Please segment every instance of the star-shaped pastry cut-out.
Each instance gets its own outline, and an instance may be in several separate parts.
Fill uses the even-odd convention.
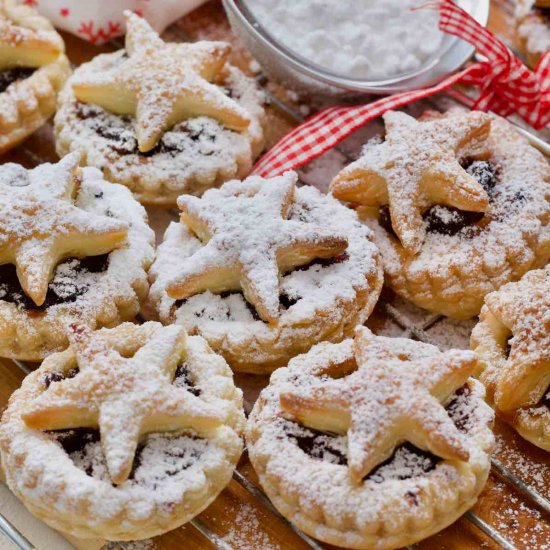
[[[99,428],[102,449],[111,479],[117,485],[128,479],[140,437],[150,433],[192,430],[203,436],[223,422],[223,414],[185,389],[172,384],[176,369],[185,355],[186,335],[184,328],[174,325],[165,327],[157,323],[150,323],[158,326],[148,340],[142,343],[133,356],[125,357],[105,342],[101,335],[82,325],[72,325],[69,330],[70,345],[76,355],[79,372],[75,377],[66,379],[51,385],[48,389],[29,404],[22,417],[30,429],[53,430],[79,428]]]
[[[461,156],[480,149],[490,130],[490,116],[480,112],[471,112],[449,117],[420,122],[404,113],[390,111],[384,115],[386,138],[383,143],[366,147],[361,157],[338,174],[331,183],[332,194],[339,199],[371,206],[389,204],[392,226],[403,247],[412,253],[418,252],[424,241],[426,229],[422,215],[425,210],[436,204],[446,205],[467,211],[486,212],[489,205],[489,198],[483,187],[461,167],[459,161]]]
[[[509,340],[510,353],[502,368],[498,372],[498,380],[494,397],[496,406],[503,411],[510,411],[521,407],[536,405],[544,396],[550,385],[550,272],[546,270],[538,270],[529,273],[518,282],[508,284],[486,297],[486,306],[495,317],[510,331],[512,336]]]
[[[470,458],[467,441],[455,425],[442,404],[463,384],[474,370],[477,363],[476,355],[472,351],[452,350],[444,353],[437,351],[431,356],[414,359],[395,350],[392,339],[374,336],[366,327],[357,327],[354,344],[357,370],[340,378],[320,377],[317,384],[280,393],[281,409],[304,425],[314,429],[348,435],[348,466],[352,479],[359,482],[378,465],[390,457],[397,446],[407,441],[444,459],[466,461]]]
[[[254,306],[259,316],[266,322],[276,322],[279,317],[279,279],[281,274],[319,258],[331,258],[347,249],[347,238],[330,228],[288,218],[293,201],[297,176],[291,171],[281,176],[266,180],[256,177],[249,178],[243,182],[231,182],[220,189],[213,189],[206,192],[201,199],[185,195],[177,200],[182,213],[181,218],[205,245],[185,261],[184,269],[167,286],[168,296],[177,299],[184,299],[204,291],[219,292],[234,290],[242,290],[246,299]]]
[[[224,42],[165,43],[144,19],[131,12],[125,12],[127,27],[125,46],[128,57],[115,67],[102,73],[76,77],[72,81],[74,94],[80,101],[96,104],[116,114],[136,116],[136,132],[139,150],[145,152],[154,148],[165,131],[178,122],[194,117],[207,116],[217,120],[229,129],[240,131],[246,130],[250,123],[250,116],[239,104],[225,94],[220,87],[212,83],[223,71],[231,46]]]
[[[82,258],[108,253],[125,242],[129,225],[117,219],[92,213],[76,206],[73,201],[78,185],[80,153],[71,153],[56,164],[43,164],[29,171],[19,165],[9,163],[0,166],[0,265],[10,263],[16,266],[18,279],[24,292],[39,306],[44,303],[50,281],[58,263],[69,256]]]
[[[62,52],[62,45],[60,41],[53,38],[51,33],[18,26],[14,24],[9,20],[2,17],[0,12],[0,70],[5,70],[18,67],[37,68],[55,61]]]

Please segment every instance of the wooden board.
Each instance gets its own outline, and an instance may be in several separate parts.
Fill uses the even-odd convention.
[[[197,518],[202,529],[206,528],[218,537],[218,548],[224,543],[237,550],[304,550],[310,547],[293,530],[241,483],[234,479],[212,505]],[[479,518],[495,528],[508,542],[521,549],[542,549],[550,542],[550,524],[544,514],[493,471],[487,485],[473,511]],[[472,322],[458,323],[435,317],[397,299],[386,291],[368,324],[375,332],[395,336],[420,337],[443,347],[450,346],[467,347]],[[498,446],[494,457],[545,498],[550,500],[550,456],[521,439],[507,427],[497,421],[496,430]],[[256,68],[249,55],[236,41],[231,33],[220,2],[211,1],[170,27],[165,34],[165,39],[178,41],[204,38],[228,40],[235,44],[231,60],[248,74],[255,75]],[[311,105],[275,83],[267,82],[265,86],[273,101],[269,110],[268,143],[273,144],[296,123],[296,116],[304,116],[313,111]],[[324,189],[333,174],[358,153],[363,140],[380,129],[380,123],[375,122],[343,143],[338,151],[332,151],[300,172],[303,180]],[[416,546],[425,550],[499,548],[498,544],[466,518],[461,518],[455,524]],[[0,162],[19,162],[27,166],[56,159],[51,125],[47,125],[14,151],[0,158]],[[202,550],[215,547],[192,525],[188,524],[138,547],[143,548]],[[40,550],[54,550],[37,521],[30,518],[0,491],[0,511]],[[493,0],[489,26],[511,45],[513,40],[512,4],[505,0]],[[10,394],[18,387],[24,375],[18,366],[7,360],[0,360],[0,408],[5,407]],[[96,48],[70,35],[64,35],[70,59],[76,66],[102,52],[115,50],[117,43]],[[245,392],[245,408],[250,411],[258,393],[267,383],[267,377],[236,374],[235,381]],[[443,107],[449,103],[443,95],[410,107],[410,111],[417,114],[426,108]],[[150,219],[160,234],[171,214],[158,209],[150,209]],[[245,454],[237,470],[257,487],[257,478]],[[97,549],[103,545],[102,541],[81,542],[72,540],[74,546],[83,550]],[[291,116],[278,106],[279,102],[296,114]],[[0,540],[0,549],[7,548],[5,541]]]

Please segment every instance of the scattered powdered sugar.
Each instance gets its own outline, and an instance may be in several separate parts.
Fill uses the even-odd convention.
[[[154,550],[158,547],[153,540],[149,539],[142,540],[135,541],[115,542],[110,542],[104,546],[101,550]]]
[[[443,350],[454,349],[469,349],[470,334],[477,321],[475,318],[461,321],[447,318],[442,318],[435,323],[426,330],[431,343]]]
[[[510,468],[523,480],[532,486],[546,498],[550,498],[549,481],[550,483],[550,470],[544,458],[535,460],[527,455],[525,451],[517,448],[517,445],[511,445],[509,438],[497,433],[494,456]],[[520,435],[515,435],[516,440],[520,438]],[[522,440],[522,445],[527,446]]]
[[[280,550],[283,548],[278,544],[272,543],[267,533],[263,532],[261,526],[257,511],[255,507],[247,503],[239,505],[236,516],[229,525],[228,522],[222,522],[224,526],[229,527],[229,531],[222,537],[222,541],[236,550]]]
[[[538,510],[522,501],[518,493],[510,492],[510,486],[497,478],[486,490],[489,497],[494,503],[491,507],[491,523],[507,540],[518,548],[533,550],[550,550],[550,529],[542,513]]]
[[[438,15],[430,10],[419,10],[414,12],[410,9],[418,5],[418,0],[342,0],[333,4],[322,0],[247,0],[246,3],[258,20],[276,40],[299,55],[334,72],[347,76],[370,79],[380,79],[414,71],[434,57],[442,45],[443,34],[437,28]]]

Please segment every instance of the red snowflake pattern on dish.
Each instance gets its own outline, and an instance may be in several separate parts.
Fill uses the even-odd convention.
[[[95,23],[92,19],[90,21],[82,23],[76,32],[81,35],[92,44],[94,44],[109,40],[121,34],[121,25],[119,22],[109,21],[106,26],[100,27],[94,30]]]

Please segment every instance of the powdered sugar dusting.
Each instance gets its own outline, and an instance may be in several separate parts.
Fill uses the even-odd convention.
[[[492,385],[496,386],[495,399],[497,405],[514,400],[519,406],[534,405],[543,397],[548,388],[548,382],[541,384],[547,378],[546,370],[543,366],[550,360],[550,335],[547,329],[550,318],[550,273],[546,270],[536,270],[528,273],[519,282],[506,284],[496,292],[488,295],[486,299],[486,308],[502,327],[502,331],[509,336],[510,353],[508,358],[504,357],[504,344],[493,330],[485,331],[481,328],[475,330],[475,341],[486,349],[501,348],[502,361],[498,364],[488,358],[489,368],[483,376]],[[482,313],[482,323],[486,322]]]
[[[278,544],[271,543],[269,536],[261,529],[260,519],[254,506],[245,503],[240,505],[237,511],[236,516],[229,525],[227,521],[221,523],[230,528],[228,533],[223,536],[222,540],[236,550],[280,550],[283,548]]]
[[[147,288],[145,269],[150,264],[153,254],[153,232],[147,225],[145,211],[123,187],[106,182],[100,172],[91,168],[83,168],[78,179],[67,190],[63,187],[73,168],[74,155],[55,165],[43,165],[27,173],[9,163],[6,170],[0,170],[0,186],[9,187],[10,195],[7,205],[12,205],[6,212],[7,222],[18,239],[28,235],[32,226],[42,239],[52,231],[49,225],[56,201],[63,204],[64,211],[78,213],[77,219],[70,213],[70,218],[83,232],[90,226],[101,233],[117,226],[127,230],[127,238],[118,248],[110,253],[104,270],[83,270],[76,260],[62,261],[53,272],[48,292],[62,299],[44,309],[44,315],[32,316],[21,306],[24,296],[21,290],[21,300],[14,299],[14,303],[3,302],[2,317],[7,320],[5,338],[22,347],[5,351],[3,355],[40,360],[46,352],[66,347],[66,336],[62,325],[76,315],[83,321],[92,324],[113,322],[113,317],[120,322],[119,314],[125,319],[134,316],[138,309],[137,298],[143,298]],[[40,215],[32,216],[32,225],[17,216],[17,211],[25,212],[31,207],[40,209]],[[28,203],[27,195],[31,185],[36,193],[36,205]],[[68,234],[62,224],[56,229],[63,238]],[[0,283],[0,292],[6,297],[6,280]],[[53,244],[49,238],[44,243]],[[8,185],[15,182],[14,188]],[[119,307],[125,311],[120,314]]]
[[[488,198],[484,188],[463,170],[458,161],[462,155],[479,153],[490,130],[490,116],[479,112],[472,112],[450,119],[442,118],[421,122],[402,112],[390,111],[383,116],[386,126],[386,141],[379,144],[372,142],[363,149],[361,157],[338,174],[331,184],[331,190],[337,198],[371,206],[390,204],[392,226],[406,251],[417,253],[425,239],[426,227],[421,214],[428,207],[441,202],[447,205],[474,211],[484,211],[488,204]],[[426,180],[437,181],[437,184],[426,185]]]
[[[127,185],[140,199],[149,203],[174,204],[178,195],[185,193],[200,195],[207,189],[233,177],[241,177],[249,172],[254,158],[258,155],[263,144],[264,96],[253,79],[247,78],[237,69],[228,65],[223,79],[219,85],[221,91],[231,97],[248,113],[250,124],[243,133],[226,128],[212,117],[198,116],[176,124],[164,133],[155,149],[146,155],[139,153],[133,119],[112,114],[98,106],[79,103],[73,95],[71,78],[60,95],[60,105],[55,118],[58,152],[63,153],[73,150],[80,150],[89,165],[101,168],[109,179]],[[123,60],[123,51],[99,56],[89,63],[81,65],[77,70],[74,77],[88,78],[101,71],[116,71],[118,66]]]
[[[485,295],[509,281],[518,279],[528,270],[545,264],[549,256],[550,228],[547,223],[550,206],[547,196],[550,171],[547,161],[542,154],[532,147],[503,119],[493,118],[489,137],[486,143],[488,154],[479,155],[497,168],[496,181],[490,195],[489,209],[479,222],[467,225],[456,233],[433,230],[427,232],[424,243],[417,254],[408,254],[381,224],[365,212],[365,219],[373,230],[384,259],[384,265],[389,284],[404,297],[425,308],[461,318],[471,317],[479,312]],[[457,110],[446,115],[451,122],[462,116]]]
[[[134,13],[126,11],[127,32],[126,37],[126,56],[119,66],[108,71],[76,75],[72,81],[73,90],[77,98],[85,102],[97,104],[117,114],[135,114],[136,133],[140,152],[147,152],[153,149],[166,129],[185,118],[206,115],[218,120],[225,126],[238,131],[246,129],[251,121],[248,114],[241,106],[226,95],[216,86],[211,84],[223,70],[230,48],[230,44],[218,42],[165,43],[146,21]],[[112,98],[113,90],[116,90],[116,102]]]
[[[281,276],[279,286],[282,298],[277,326],[270,326],[259,320],[252,305],[247,302],[241,293],[228,294],[214,294],[208,291],[194,295],[181,303],[169,298],[166,292],[167,285],[184,270],[189,258],[201,250],[202,244],[183,224],[171,224],[166,231],[164,242],[159,246],[156,260],[150,271],[152,284],[149,300],[164,322],[176,321],[182,323],[190,333],[198,332],[210,341],[215,349],[226,351],[245,345],[251,361],[261,362],[284,356],[285,348],[309,349],[308,342],[342,333],[342,323],[353,317],[353,326],[370,314],[370,307],[364,313],[356,297],[361,293],[374,303],[377,292],[379,265],[379,255],[371,241],[369,229],[360,223],[350,210],[310,186],[296,188],[288,216],[289,220],[317,228],[326,224],[327,219],[331,220],[330,230],[332,234],[346,237],[348,244],[344,254],[332,261],[314,263]],[[322,324],[317,316],[319,311],[323,311]],[[248,180],[257,186],[261,179]]]
[[[287,391],[303,391],[307,394],[329,382],[346,380],[339,377],[338,365],[349,372],[353,355],[352,341],[347,340],[339,344],[319,344],[308,353],[292,360],[287,368],[278,369],[271,377],[270,385],[263,391],[249,419],[247,438],[250,457],[268,494],[293,522],[321,540],[336,541],[342,545],[365,544],[362,532],[372,533],[371,543],[391,534],[403,534],[401,519],[405,517],[406,525],[413,525],[425,511],[432,517],[441,506],[441,513],[449,514],[449,502],[455,502],[458,494],[466,494],[471,490],[470,477],[462,475],[448,462],[402,446],[392,458],[358,483],[352,482],[348,472],[348,448],[347,437],[309,429],[300,425],[281,408],[281,398]],[[488,453],[493,444],[493,438],[488,426],[492,418],[491,410],[483,401],[484,392],[480,382],[470,379],[447,404],[449,417],[468,442],[470,457],[467,468],[478,476],[485,476],[490,468]],[[424,365],[439,352],[432,346],[412,341],[390,338],[395,353],[407,352]],[[397,513],[401,521],[395,523],[389,516],[395,519]],[[378,418],[377,410],[368,419]],[[438,494],[433,500],[430,494]]]
[[[317,258],[330,258],[342,253],[348,246],[347,235],[336,228],[328,228],[319,224],[308,223],[288,217],[295,193],[296,173],[288,172],[282,176],[266,180],[259,178],[249,178],[243,182],[228,182],[219,190],[208,190],[201,199],[189,196],[179,197],[178,204],[183,211],[182,220],[203,240],[203,246],[181,266],[181,271],[168,285],[169,296],[179,299],[187,298],[203,290],[242,290],[246,298],[255,308],[259,316],[266,321],[275,321],[279,316],[279,271],[290,271]],[[208,281],[202,286],[199,281],[201,277],[205,278],[208,273]]]
[[[3,460],[9,486],[35,514],[52,526],[79,536],[108,538],[115,540],[134,536],[151,537],[176,527],[189,520],[215,497],[228,481],[242,450],[242,444],[239,434],[243,426],[242,395],[232,384],[230,371],[223,359],[212,353],[202,338],[192,337],[187,341],[186,372],[186,391],[181,384],[172,386],[176,392],[190,393],[206,407],[213,407],[223,418],[223,424],[202,435],[191,429],[179,429],[164,433],[165,422],[150,425],[149,433],[140,441],[128,479],[119,485],[113,485],[107,462],[108,456],[96,430],[66,430],[46,433],[28,428],[20,417],[33,401],[72,382],[76,384],[85,377],[86,369],[61,381],[53,379],[45,390],[45,373],[67,373],[72,364],[69,352],[51,355],[42,367],[26,379],[11,401],[0,432]],[[113,346],[119,346],[123,353],[131,355],[138,343],[134,342],[126,332],[132,326],[139,331],[147,330],[148,325],[139,326],[127,324],[101,333]],[[142,388],[150,386],[155,375],[152,369],[150,376],[141,377]],[[118,429],[114,440],[121,440],[127,426]],[[128,392],[128,403],[141,394]],[[14,469],[10,466],[12,458],[19,464]],[[70,523],[62,521],[65,514],[69,514]],[[168,358],[166,365],[174,365]]]
[[[475,353],[453,350],[441,354],[435,347],[402,339],[391,339],[375,336],[367,329],[357,329],[354,344],[354,356],[357,363],[356,370],[350,373],[347,366],[333,369],[321,360],[316,372],[306,368],[304,374],[295,374],[290,387],[281,389],[281,406],[285,412],[302,420],[307,426],[310,421],[316,428],[337,431],[348,430],[348,456],[352,475],[361,479],[383,459],[388,446],[395,444],[404,435],[400,433],[390,440],[382,434],[398,433],[395,426],[406,419],[415,432],[415,440],[422,438],[422,447],[461,460],[467,459],[466,442],[453,423],[444,415],[442,405],[435,400],[447,400],[448,394],[441,393],[444,386],[449,393],[461,387],[476,366]]]

